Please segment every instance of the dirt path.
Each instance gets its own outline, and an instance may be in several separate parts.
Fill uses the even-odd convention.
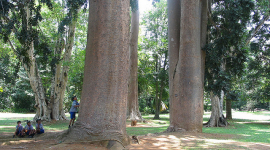
[[[131,144],[130,146],[126,147],[131,150],[153,150],[174,149],[254,149],[269,150],[270,148],[270,144],[260,143],[255,143],[239,142],[232,140],[225,140],[228,139],[234,139],[238,138],[237,136],[233,135],[222,135],[216,134],[196,133],[164,133],[160,135],[141,136],[137,137],[139,138],[139,144]]]

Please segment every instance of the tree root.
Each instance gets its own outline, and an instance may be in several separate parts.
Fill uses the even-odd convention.
[[[212,121],[215,121],[210,118],[208,122],[203,124],[204,127],[225,127],[229,125],[230,125],[224,116],[223,114],[222,117],[218,117],[220,118],[216,121],[214,122]]]
[[[125,146],[129,145],[131,141],[130,142],[130,138],[127,134],[112,130],[110,131],[101,131],[97,130],[93,127],[90,127],[86,125],[79,122],[76,122],[74,126],[66,131],[60,135],[59,135],[57,139],[59,142],[60,143],[64,142],[65,143],[82,142],[88,142],[95,144],[100,144],[108,148],[113,150],[121,149],[125,148]]]
[[[172,126],[169,126],[165,132],[186,132],[186,130],[182,128],[175,128],[177,127],[170,125]]]

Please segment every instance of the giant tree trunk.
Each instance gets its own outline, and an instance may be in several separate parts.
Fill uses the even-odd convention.
[[[200,0],[181,0],[181,5],[177,1],[171,0],[173,1],[168,1],[169,5],[169,35],[170,47],[169,49],[170,53],[174,53],[175,55],[179,55],[179,58],[170,58],[170,68],[172,67],[175,71],[169,73],[173,73],[170,78],[170,86],[172,94],[170,94],[170,116],[170,126],[167,131],[179,131],[184,130],[194,132],[202,132],[203,112],[203,92],[202,73],[201,66],[202,68],[201,34],[201,17]],[[176,23],[179,21],[173,21],[175,13],[179,13],[178,7],[180,6],[181,15],[180,20],[180,35],[174,39],[171,36],[172,30],[178,30],[174,28],[178,26]],[[180,39],[180,47],[178,51],[173,48],[178,43],[172,43],[173,40],[177,40]],[[174,54],[170,54],[170,56]]]
[[[132,9],[131,20],[130,42],[129,49],[129,60],[130,58],[129,67],[130,71],[129,80],[128,92],[127,113],[127,119],[144,121],[139,110],[138,95],[138,78],[137,74],[138,70],[138,44],[139,24],[139,9],[137,4],[137,8]],[[136,1],[137,3],[138,3],[138,1]]]
[[[210,118],[208,122],[204,124],[204,126],[209,127],[224,127],[228,125],[228,123],[225,118],[223,114],[222,107],[223,107],[221,103],[223,103],[223,99],[224,95],[222,90],[221,97],[220,99],[217,95],[214,95],[213,92],[210,92],[211,106],[212,107],[211,114]]]
[[[65,50],[63,58],[63,60],[58,63],[56,68],[54,94],[54,103],[52,113],[53,119],[58,120],[65,120],[67,119],[65,115],[63,104],[64,100],[64,96],[68,79],[69,63],[71,59],[72,48],[74,44],[75,29],[76,27],[77,18],[76,17],[75,19],[73,15],[69,16],[73,18],[71,22],[69,25],[69,27],[66,45],[65,46]],[[60,53],[57,54],[61,56],[62,51],[61,51],[63,43],[62,45],[60,41],[59,43],[59,47]],[[76,11],[79,12],[79,10]]]
[[[231,105],[231,102],[233,101],[226,99],[226,119],[232,119]]]
[[[88,36],[86,52],[85,66],[83,88],[79,116],[73,128],[70,129],[66,139],[68,141],[109,141],[108,145],[113,144],[120,144],[125,145],[129,144],[129,138],[126,132],[126,112],[128,91],[129,59],[128,45],[129,41],[129,0],[116,1],[112,0],[90,0],[88,32]]]

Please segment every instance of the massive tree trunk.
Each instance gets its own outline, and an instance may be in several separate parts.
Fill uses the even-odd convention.
[[[80,106],[80,111],[78,119],[73,127],[69,131],[66,141],[107,141],[107,146],[121,143],[123,145],[129,144],[129,138],[126,132],[126,112],[128,91],[129,59],[128,42],[129,44],[129,0],[116,1],[112,0],[90,0],[88,34],[83,87],[82,96]]]
[[[53,119],[58,120],[65,120],[67,119],[65,115],[64,106],[63,108],[64,96],[68,79],[69,64],[71,60],[72,46],[73,48],[74,42],[75,31],[77,19],[72,15],[69,17],[73,18],[70,24],[69,25],[67,40],[65,46],[65,50],[62,61],[61,61],[56,65],[55,82],[54,86],[53,105],[52,113]],[[61,56],[63,48],[62,40],[59,40],[58,45],[58,51],[57,55],[59,55]],[[79,11],[78,9],[77,14]]]
[[[136,6],[131,6],[133,7],[131,17],[131,27],[130,36],[129,55],[129,60],[130,58],[129,67],[130,71],[129,80],[128,92],[127,119],[144,121],[139,110],[138,95],[138,78],[137,74],[138,70],[138,44],[139,24],[139,15],[138,0],[136,0]]]
[[[231,105],[231,103],[232,101],[228,99],[226,99],[226,119],[232,119]]]
[[[181,3],[174,0],[168,1],[169,5],[169,37],[170,45],[169,52],[179,56],[176,61],[175,58],[176,57],[170,58],[170,67],[174,68],[173,72],[169,72],[174,74],[170,76],[170,86],[171,90],[170,99],[171,100],[170,104],[170,126],[167,131],[181,131],[202,132],[203,112],[203,84],[202,77],[203,77],[201,68],[202,66],[201,35],[201,7],[200,0],[196,0],[192,1],[188,0],[181,0]],[[181,15],[180,20],[180,38],[173,39],[171,36],[172,30],[178,30],[174,28],[178,26],[176,23],[179,21],[174,21],[175,14],[180,11],[176,8],[180,6]],[[180,39],[180,47],[178,51],[172,47],[178,43],[172,43],[173,40],[177,40]],[[203,1],[204,4],[208,1]]]

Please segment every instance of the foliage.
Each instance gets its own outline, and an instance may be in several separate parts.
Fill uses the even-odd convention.
[[[211,34],[209,34],[209,44],[205,47],[206,53],[206,66],[205,70],[206,80],[206,90],[211,91],[218,95],[220,95],[222,89],[226,94],[231,91],[233,81],[235,81],[237,77],[241,76],[245,67],[244,63],[246,62],[248,55],[248,50],[244,44],[245,44],[247,29],[251,19],[251,13],[255,6],[254,0],[243,0],[239,1],[231,0],[214,0],[212,6],[213,6],[210,19],[211,26],[209,27]]]
[[[156,3],[152,10],[145,14],[142,20],[142,25],[145,30],[145,34],[140,41],[138,56],[139,57],[138,70],[138,85],[139,91],[138,89],[140,101],[143,99],[148,100],[154,100],[151,103],[155,110],[155,103],[158,102],[160,106],[162,100],[167,101],[166,105],[168,104],[168,100],[169,96],[168,91],[168,41],[167,43],[168,35],[168,29],[167,10],[167,6],[166,1],[163,1]],[[146,107],[140,104],[140,108]]]

